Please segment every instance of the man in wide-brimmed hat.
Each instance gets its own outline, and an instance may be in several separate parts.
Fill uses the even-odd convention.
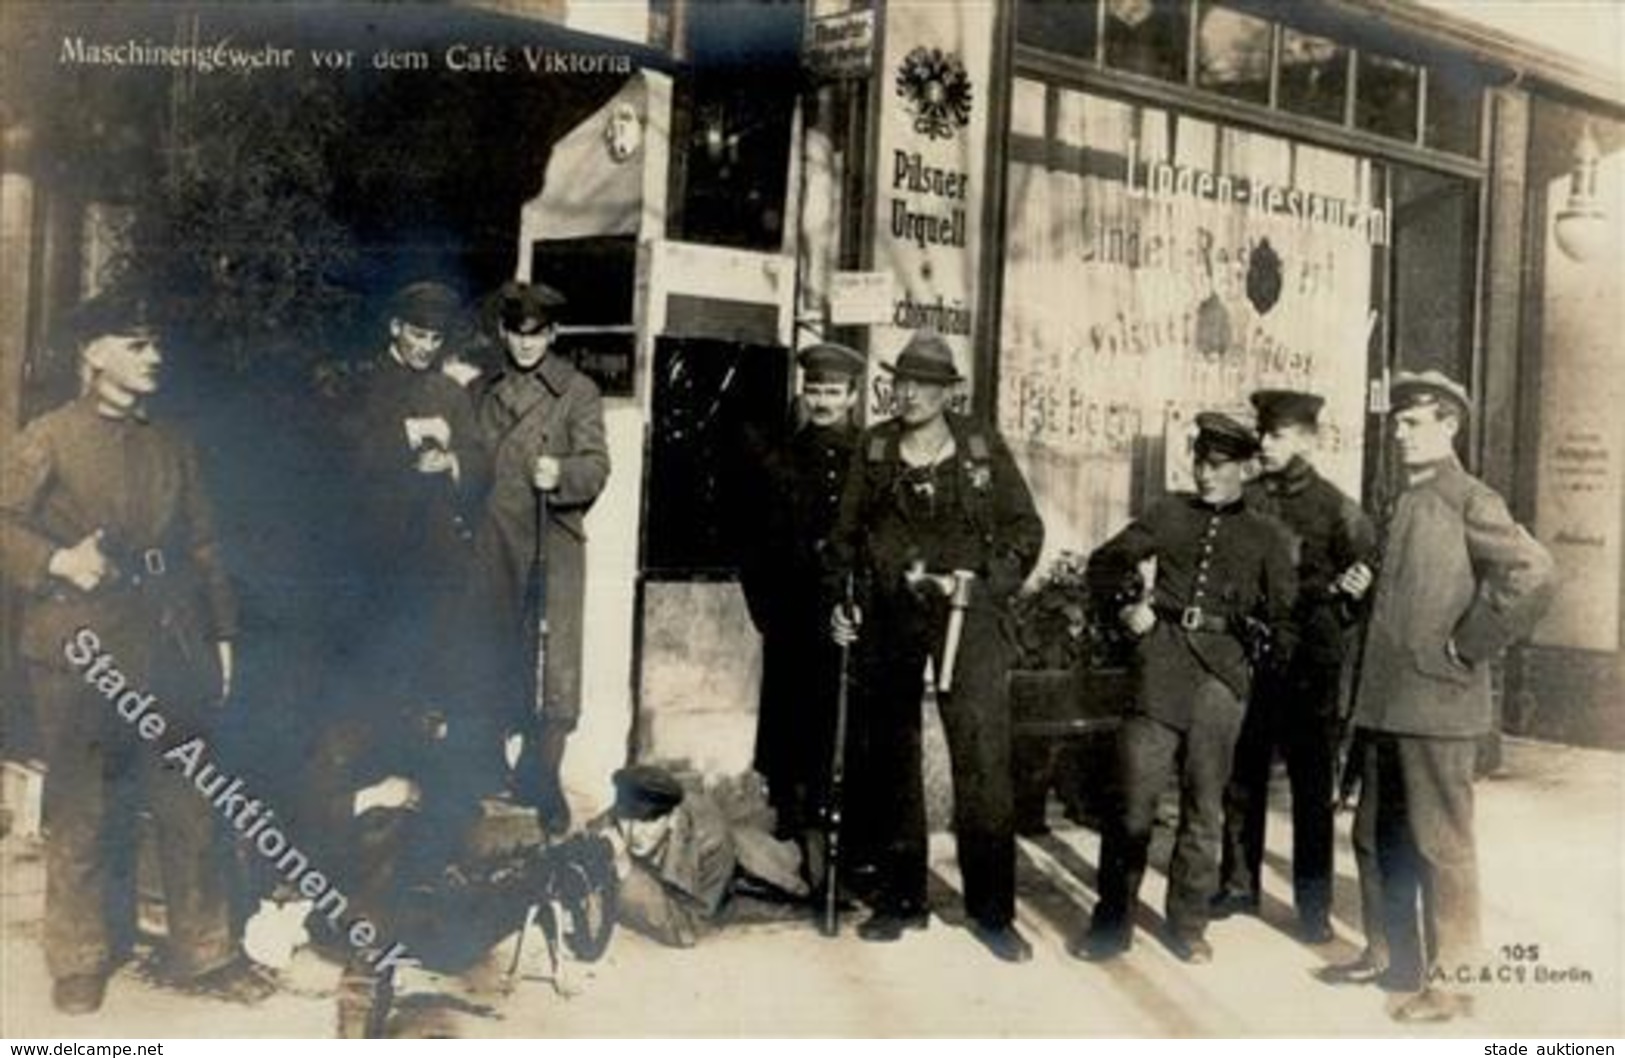
[[[891,941],[928,924],[926,827],[921,756],[921,680],[928,658],[932,661],[952,765],[958,850],[972,932],[999,958],[1016,963],[1031,958],[1031,947],[1014,927],[1015,848],[1010,716],[1005,686],[1012,650],[999,622],[1040,554],[1044,531],[1029,490],[1002,440],[990,429],[947,411],[954,386],[962,380],[947,342],[933,332],[915,334],[891,365],[897,416],[864,434],[852,467],[830,549],[828,598],[839,601],[848,575],[857,584],[856,607],[836,606],[831,627],[837,642],[860,644],[868,741],[865,764],[878,870],[874,914],[858,928],[866,941]],[[964,602],[958,660],[945,657],[952,612]]]
[[[568,830],[572,815],[559,778],[565,746],[580,716],[586,557],[585,516],[604,488],[611,468],[598,385],[552,349],[564,296],[544,283],[506,283],[492,299],[494,323],[508,364],[480,389],[476,415],[492,466],[492,483],[476,541],[477,561],[470,625],[480,643],[472,655],[471,701],[493,730],[525,734],[515,776],[518,795],[536,804],[544,829],[555,834]],[[546,634],[544,686],[535,688],[537,605],[545,607]],[[544,594],[540,600],[529,598],[539,556]],[[545,510],[545,525],[537,524],[540,510]]]

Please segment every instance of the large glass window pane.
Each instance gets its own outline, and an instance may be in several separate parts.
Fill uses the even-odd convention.
[[[1348,49],[1331,40],[1287,29],[1283,31],[1280,79],[1280,106],[1289,111],[1342,124],[1348,83]]]
[[[1186,4],[1181,0],[1106,0],[1107,10],[1106,33],[1106,61],[1109,66],[1167,80],[1181,81],[1185,79],[1188,38]]]
[[[1448,66],[1431,66],[1428,70],[1426,97],[1424,141],[1430,147],[1475,157],[1480,153],[1480,137],[1483,91],[1482,83],[1473,73]]]
[[[1090,60],[1095,59],[1098,22],[1098,0],[1021,0],[1017,13],[1016,35],[1018,43]]]
[[[1200,86],[1228,96],[1260,104],[1268,104],[1271,51],[1271,24],[1267,21],[1223,7],[1204,4],[1201,10],[1199,29],[1198,82]]]
[[[1416,139],[1420,81],[1418,67],[1386,56],[1362,52],[1358,57],[1358,71],[1356,83],[1356,126],[1367,131],[1411,142]]]

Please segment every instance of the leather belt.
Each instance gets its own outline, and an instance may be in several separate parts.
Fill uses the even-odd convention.
[[[1161,618],[1174,622],[1182,629],[1188,632],[1200,632],[1214,634],[1230,634],[1233,630],[1233,622],[1223,614],[1209,613],[1199,606],[1175,607],[1162,604],[1154,604],[1152,609]]]

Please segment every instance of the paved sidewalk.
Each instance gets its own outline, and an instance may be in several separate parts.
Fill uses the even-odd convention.
[[[1374,990],[1329,988],[1310,977],[1314,967],[1356,954],[1358,911],[1347,816],[1339,818],[1337,942],[1316,950],[1290,937],[1289,824],[1281,789],[1270,822],[1264,918],[1239,917],[1213,926],[1216,960],[1203,968],[1182,965],[1144,930],[1133,952],[1105,967],[1068,958],[1063,945],[1093,906],[1098,837],[1061,822],[1052,836],[1021,842],[1019,920],[1038,951],[1023,967],[998,964],[961,928],[951,839],[933,842],[935,914],[929,929],[891,945],[864,944],[847,927],[838,939],[824,939],[808,922],[732,927],[687,951],[663,949],[623,929],[600,964],[571,967],[571,999],[539,980],[523,979],[512,995],[423,980],[403,1002],[402,1034],[459,1036],[796,1035],[967,1036],[1382,1036],[1402,1033],[1384,1014],[1384,996]],[[1511,741],[1504,776],[1479,784],[1478,814],[1491,975],[1525,970],[1524,982],[1482,986],[1476,1017],[1411,1035],[1570,1037],[1625,1034],[1625,755]],[[335,968],[303,955],[288,978],[288,990],[249,1010],[158,990],[127,970],[114,978],[105,1009],[90,1018],[68,1019],[52,1012],[38,937],[44,881],[37,848],[9,838],[0,845],[0,1035],[15,1037],[142,1037],[323,1036],[332,1032]],[[1153,872],[1142,895],[1141,923],[1155,925],[1162,898],[1162,876]],[[1539,962],[1514,962],[1513,945],[1539,945]],[[1578,978],[1536,984],[1536,977],[1568,970]]]

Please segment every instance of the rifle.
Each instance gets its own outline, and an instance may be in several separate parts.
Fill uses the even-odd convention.
[[[839,934],[839,912],[838,879],[845,759],[845,746],[848,722],[850,666],[851,646],[843,643],[839,649],[839,659],[834,736],[831,752],[830,774],[825,807],[825,825],[824,902],[820,930],[823,935],[833,937]],[[846,577],[844,607],[849,615],[854,611],[855,603],[852,577],[850,573]]]

